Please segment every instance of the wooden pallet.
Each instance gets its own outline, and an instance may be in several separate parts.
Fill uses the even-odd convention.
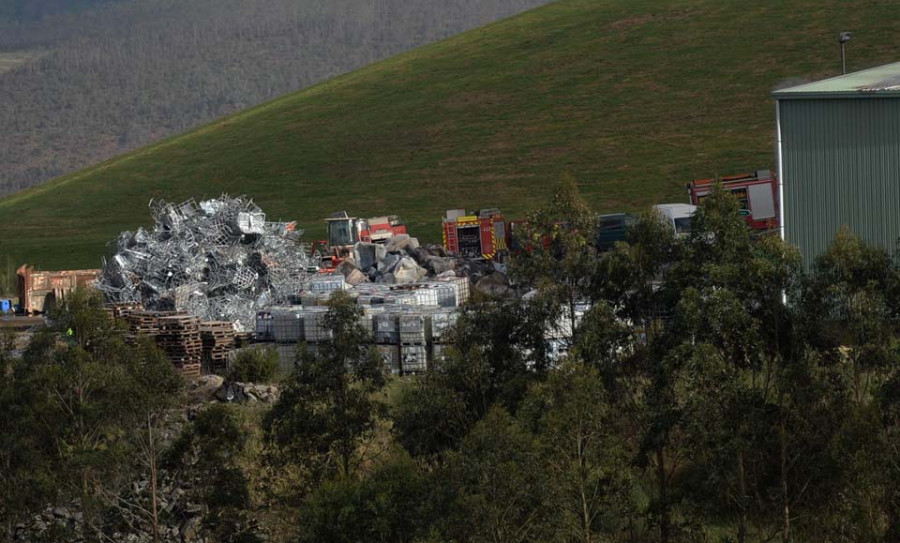
[[[178,371],[182,376],[189,377],[199,377],[201,374],[201,362],[192,362],[190,363],[183,363],[177,366]]]

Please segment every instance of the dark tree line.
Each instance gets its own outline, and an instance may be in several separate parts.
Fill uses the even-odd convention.
[[[774,236],[754,236],[739,215],[737,202],[728,194],[716,193],[697,211],[690,236],[679,239],[655,214],[644,214],[616,249],[600,256],[592,247],[592,216],[569,179],[550,206],[530,217],[512,271],[519,280],[542,288],[526,302],[510,299],[482,299],[465,308],[447,356],[423,377],[404,383],[389,408],[393,446],[374,455],[368,446],[375,436],[359,431],[355,471],[335,470],[303,488],[299,509],[300,541],[618,541],[622,542],[733,541],[894,541],[898,536],[897,500],[898,366],[896,313],[900,308],[900,274],[887,254],[843,230],[829,249],[805,271],[797,251]],[[575,300],[593,302],[568,341],[568,355],[559,361],[545,348],[544,335],[572,315]],[[293,439],[302,444],[312,437],[294,425]],[[278,456],[306,466],[307,453]]]
[[[612,251],[599,255],[592,244],[593,215],[580,199],[573,180],[567,180],[551,204],[528,219],[509,271],[518,284],[540,287],[528,297],[477,298],[463,309],[444,354],[424,376],[386,379],[353,299],[340,293],[331,298],[328,322],[333,337],[322,346],[299,349],[293,371],[282,380],[280,399],[252,424],[236,407],[207,407],[164,455],[166,469],[182,469],[203,481],[192,492],[209,507],[201,530],[212,541],[253,541],[275,515],[293,530],[289,540],[317,542],[821,542],[896,541],[900,535],[900,368],[897,351],[900,271],[889,256],[846,231],[840,232],[827,252],[805,269],[796,250],[774,236],[754,236],[739,215],[736,199],[715,191],[694,216],[691,234],[679,239],[658,216],[646,212]],[[122,395],[136,386],[168,388],[167,374],[149,345],[125,355],[96,301],[75,301],[58,317],[56,331],[37,335],[20,358],[0,348],[4,367],[0,401],[5,414],[0,440],[5,492],[0,509],[7,526],[59,494],[80,503],[86,519],[99,519],[116,484],[155,465],[157,456],[125,429],[170,405],[152,395]],[[563,357],[545,341],[547,332],[567,335]],[[60,343],[59,331],[75,331]]]
[[[0,5],[0,21],[26,22],[40,20],[56,14],[82,10],[114,0],[4,0]]]
[[[5,22],[0,16],[0,53],[28,52],[34,57],[0,76],[0,195],[24,188],[328,78],[422,45],[542,4],[546,0],[465,0],[414,2],[345,0],[332,2],[280,0],[224,0],[216,2],[177,2],[173,0],[143,0],[112,4],[100,8],[45,17],[37,21]]]

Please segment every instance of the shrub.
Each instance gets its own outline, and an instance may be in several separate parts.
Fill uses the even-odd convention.
[[[278,372],[279,365],[277,352],[270,348],[261,348],[257,349],[246,349],[238,352],[228,370],[227,378],[231,381],[260,383],[272,381]]]

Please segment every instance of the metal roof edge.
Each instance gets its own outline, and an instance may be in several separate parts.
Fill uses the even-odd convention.
[[[835,91],[831,92],[825,91],[793,92],[772,91],[771,96],[777,100],[810,99],[851,99],[855,98],[860,99],[887,98],[900,97],[900,90],[878,90],[876,91]]]

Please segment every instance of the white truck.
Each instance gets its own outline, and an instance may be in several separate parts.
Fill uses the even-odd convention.
[[[663,218],[667,220],[672,227],[676,237],[683,237],[689,235],[691,228],[691,219],[697,208],[697,206],[679,203],[673,204],[658,204],[653,207]]]

